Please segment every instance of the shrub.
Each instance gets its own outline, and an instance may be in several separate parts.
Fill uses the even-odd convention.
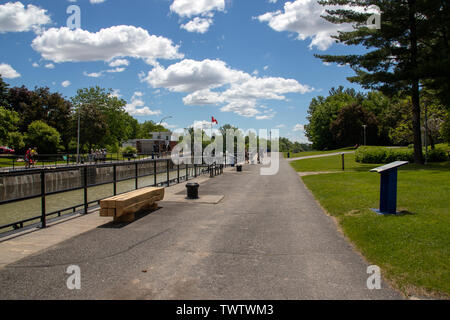
[[[446,153],[443,149],[437,148],[433,150],[430,150],[428,153],[428,161],[431,162],[440,162],[447,161],[448,158]]]
[[[392,149],[377,147],[360,147],[356,152],[355,156],[355,160],[360,163],[368,163],[372,164],[385,163],[390,163],[396,161],[408,161],[413,164],[414,160],[414,151],[410,149]],[[437,148],[428,152],[428,162],[440,162],[447,161],[448,157],[445,150]]]
[[[356,152],[356,161],[362,163],[370,163],[374,164],[383,163],[388,163],[396,161],[405,161],[414,162],[414,154],[413,150],[397,149],[391,149],[379,147],[375,148],[371,147],[360,147]]]
[[[126,146],[128,147],[125,147],[122,151],[123,156],[126,157],[130,157],[135,155],[136,153],[137,155],[137,149],[131,146]]]
[[[384,163],[386,157],[387,149],[383,148],[382,148],[361,147],[357,149],[355,156],[356,161],[362,163]]]

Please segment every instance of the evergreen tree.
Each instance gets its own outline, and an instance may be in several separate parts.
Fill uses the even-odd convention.
[[[330,22],[338,24],[345,23],[353,23],[354,31],[340,32],[334,37],[338,42],[350,45],[359,45],[371,50],[364,54],[340,55],[315,55],[326,62],[334,62],[344,65],[350,65],[357,75],[348,79],[352,82],[361,84],[364,88],[379,90],[387,94],[393,95],[399,92],[405,92],[411,96],[412,109],[413,113],[412,122],[414,138],[414,157],[416,163],[423,163],[423,157],[421,137],[420,83],[425,80],[433,81],[443,76],[447,69],[442,69],[448,61],[448,43],[449,35],[448,23],[450,19],[447,5],[445,0],[401,0],[397,1],[377,0],[324,0],[319,3],[328,6],[339,6],[327,10],[327,15],[323,17]],[[350,9],[356,7],[367,8],[374,5],[378,6],[381,12],[381,29],[369,28],[366,23],[371,14]]]

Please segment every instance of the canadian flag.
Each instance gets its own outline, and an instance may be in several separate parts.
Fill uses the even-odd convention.
[[[213,116],[212,118],[212,123],[214,123],[218,124],[218,122]]]

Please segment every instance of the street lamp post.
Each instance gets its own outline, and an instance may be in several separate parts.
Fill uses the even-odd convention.
[[[428,135],[427,137],[428,131],[428,105],[429,104],[425,103],[425,132],[424,136],[425,144],[425,153],[426,151],[425,158],[425,165],[429,164],[428,163]]]
[[[364,146],[366,146],[366,131],[367,125],[363,125],[364,131]]]
[[[80,162],[80,109],[78,107],[78,118],[77,135],[77,164],[81,163]]]

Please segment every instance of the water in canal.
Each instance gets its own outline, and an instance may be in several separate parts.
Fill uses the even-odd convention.
[[[0,226],[12,223],[41,215],[41,198],[39,197],[34,199],[0,205]],[[55,212],[64,209],[83,204],[83,199],[84,189],[72,191],[46,196],[46,213]],[[88,187],[88,202],[95,201],[112,196],[113,194],[113,183],[103,185]],[[135,178],[129,180],[117,182],[117,194],[127,192],[135,189]],[[154,185],[154,175],[138,178],[138,187],[140,188]],[[157,174],[157,183],[163,183],[167,181],[167,172]],[[172,170],[169,175],[170,180],[177,179],[178,175],[177,170]],[[180,179],[186,176],[186,170],[180,171]],[[192,167],[189,170],[189,175],[191,178],[194,174]],[[12,229],[1,229],[0,233],[12,230]],[[27,225],[39,222],[39,220],[32,221]]]

